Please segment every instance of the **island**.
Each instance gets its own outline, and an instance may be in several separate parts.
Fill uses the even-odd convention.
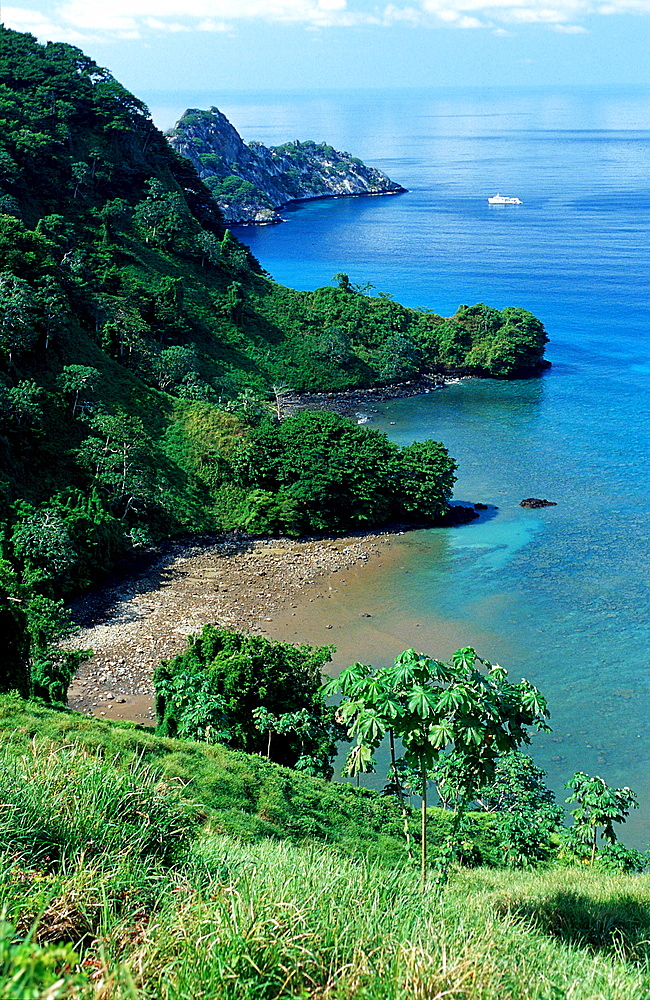
[[[279,146],[267,147],[258,142],[245,143],[235,128],[215,106],[207,110],[188,109],[166,136],[173,149],[191,161],[201,179],[210,190],[227,224],[264,224],[282,222],[278,209],[296,202],[330,197],[397,194],[406,192],[404,187],[394,182],[381,171],[344,152],[337,151],[331,145],[309,141],[291,141]]]

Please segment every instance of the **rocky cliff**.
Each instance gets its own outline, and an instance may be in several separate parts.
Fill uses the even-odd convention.
[[[188,109],[167,136],[172,148],[192,162],[204,183],[208,185],[227,223],[268,223],[282,221],[277,209],[292,202],[315,198],[399,193],[405,190],[377,169],[364,165],[360,160],[323,143],[293,141],[280,146],[268,148],[257,142],[245,143],[227,118],[216,107],[206,110]]]

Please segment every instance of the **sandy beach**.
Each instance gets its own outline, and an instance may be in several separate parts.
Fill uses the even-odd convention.
[[[346,576],[363,573],[370,564],[382,565],[390,555],[391,543],[403,533],[375,533],[331,539],[274,539],[254,540],[233,536],[205,541],[201,539],[171,543],[143,570],[119,582],[80,597],[72,606],[74,621],[81,627],[67,644],[70,648],[93,649],[93,657],[83,663],[68,692],[69,707],[101,717],[154,723],[152,674],[159,661],[173,656],[185,648],[188,635],[199,632],[205,623],[214,623],[298,642],[321,644],[333,642],[338,619],[328,602],[346,585]],[[358,613],[371,627],[372,611]]]

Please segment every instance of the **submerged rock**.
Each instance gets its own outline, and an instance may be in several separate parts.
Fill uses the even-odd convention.
[[[528,498],[520,501],[520,506],[526,508],[539,508],[557,506],[556,502],[535,498]]]

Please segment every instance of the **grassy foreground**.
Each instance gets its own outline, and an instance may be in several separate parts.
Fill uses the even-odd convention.
[[[251,780],[268,786],[274,773],[279,784],[289,772],[244,755],[231,755],[219,747],[203,748],[202,769],[190,774],[191,746],[122,727],[38,708],[10,696],[2,700],[0,770],[0,996],[5,1000],[218,1000],[289,998],[388,1000],[416,999],[633,1000],[650,997],[650,882],[647,876],[602,875],[586,870],[560,869],[522,873],[480,869],[458,871],[444,891],[419,892],[416,874],[391,851],[390,810],[382,820],[367,809],[373,797],[295,775],[275,824],[263,833],[261,812],[242,808],[241,785],[246,760]],[[311,824],[319,788],[321,825],[317,836],[282,823],[288,811]],[[201,784],[211,773],[213,789],[223,777],[221,808]],[[362,806],[341,816],[339,807],[349,800]],[[224,808],[231,788],[231,814]]]

